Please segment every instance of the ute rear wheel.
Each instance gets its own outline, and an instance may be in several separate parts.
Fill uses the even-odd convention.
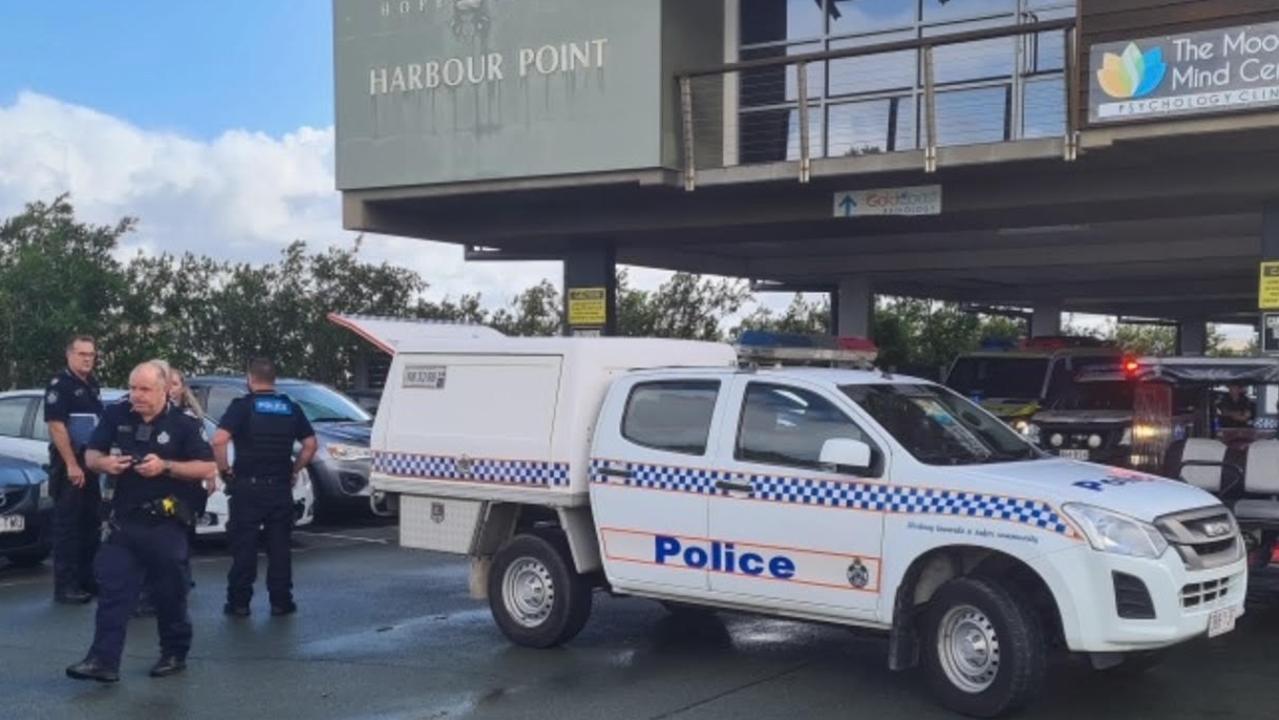
[[[983,578],[967,577],[949,581],[938,590],[924,616],[925,673],[933,693],[946,707],[969,716],[987,718],[999,716],[1023,706],[1041,687],[1046,671],[1046,649],[1038,615],[999,584]]]
[[[516,536],[500,549],[495,556],[489,574],[487,586],[491,612],[500,629],[513,642],[526,647],[547,648],[567,642],[579,633],[589,616],[591,608],[591,586],[586,579],[576,573],[567,544],[561,539],[525,534]]]

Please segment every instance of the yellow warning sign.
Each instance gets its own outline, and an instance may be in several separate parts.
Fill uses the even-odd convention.
[[[1260,275],[1258,305],[1259,309],[1279,309],[1279,262],[1273,261],[1260,263]]]
[[[570,326],[603,326],[607,322],[606,299],[606,289],[602,287],[570,288],[568,292],[568,322]]]

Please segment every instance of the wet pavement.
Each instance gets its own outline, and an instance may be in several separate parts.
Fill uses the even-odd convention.
[[[102,686],[65,679],[62,668],[82,657],[92,632],[92,607],[61,607],[50,603],[49,567],[27,572],[0,566],[0,718],[240,718],[307,719],[576,718],[785,718],[952,718],[932,703],[914,673],[890,673],[885,666],[886,640],[837,628],[732,615],[677,620],[652,601],[596,595],[595,611],[584,632],[566,647],[538,652],[508,644],[491,622],[486,604],[467,597],[467,564],[459,558],[396,548],[394,528],[365,523],[297,533],[295,572],[300,615],[285,619],[270,618],[263,594],[255,597],[253,618],[235,621],[220,614],[228,559],[218,547],[203,548],[195,558],[192,613],[196,637],[186,674],[156,681],[146,674],[157,653],[154,620],[133,621],[119,685]],[[1094,672],[1080,662],[1063,659],[1054,664],[1047,689],[1021,718],[1279,718],[1279,573],[1263,578],[1235,634],[1178,647],[1163,665],[1136,679]]]

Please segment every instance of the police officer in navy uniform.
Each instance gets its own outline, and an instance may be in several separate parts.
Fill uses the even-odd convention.
[[[264,531],[268,561],[267,586],[272,615],[288,615],[296,612],[292,591],[290,538],[294,520],[292,489],[295,476],[310,463],[317,446],[312,426],[299,406],[285,395],[275,392],[276,367],[269,359],[257,358],[250,362],[248,368],[248,394],[232,401],[221,420],[213,439],[213,447],[219,469],[227,483],[230,513],[227,531],[232,558],[224,613],[236,617],[247,617],[257,571],[258,532]],[[235,444],[234,466],[229,468],[227,447],[232,440]],[[295,441],[301,441],[301,450],[294,461],[292,451]]]
[[[113,476],[116,480],[107,535],[94,564],[99,593],[93,644],[84,660],[67,668],[67,675],[76,679],[116,682],[128,623],[144,581],[149,583],[156,608],[161,657],[151,670],[152,677],[163,677],[183,671],[193,632],[187,610],[189,548],[187,535],[194,518],[182,499],[188,488],[201,482],[215,471],[212,452],[199,422],[169,405],[166,392],[168,380],[163,367],[153,361],[135,367],[129,379],[129,400],[107,408],[87,447],[86,462],[90,470]]]
[[[50,439],[50,490],[54,500],[54,600],[61,603],[80,604],[90,601],[96,588],[93,578],[93,562],[99,539],[101,491],[96,476],[85,471],[84,449],[103,411],[98,383],[93,373],[97,355],[95,342],[91,336],[77,335],[66,346],[67,367],[51,381],[45,397],[44,415]]]

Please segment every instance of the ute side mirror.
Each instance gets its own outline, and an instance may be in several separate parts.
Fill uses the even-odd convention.
[[[875,463],[875,453],[871,446],[864,441],[846,438],[834,438],[826,440],[823,444],[819,458],[820,463],[834,468],[836,471],[859,476],[868,476],[873,474]]]

